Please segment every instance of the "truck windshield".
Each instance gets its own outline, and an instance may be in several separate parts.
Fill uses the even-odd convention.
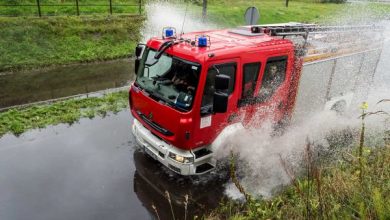
[[[157,62],[153,62],[156,51],[148,49],[145,52],[141,61],[136,80],[136,84],[147,92],[150,96],[152,98],[158,101],[163,102],[180,111],[188,111],[191,109],[199,79],[201,67],[199,64],[183,60],[179,58],[171,56],[167,54],[163,54]],[[146,65],[146,63],[155,63],[152,65]]]

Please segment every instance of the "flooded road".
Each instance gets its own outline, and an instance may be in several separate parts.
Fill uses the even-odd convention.
[[[18,138],[12,135],[6,135],[0,139],[0,219],[5,220],[31,219],[29,220],[61,219],[155,219],[152,204],[156,206],[161,219],[172,219],[169,204],[164,196],[167,189],[170,193],[175,215],[179,219],[184,219],[184,195],[189,194],[189,216],[200,215],[207,209],[216,206],[221,198],[223,193],[226,176],[219,176],[215,178],[197,179],[193,180],[179,177],[167,171],[151,159],[135,148],[133,137],[130,132],[131,116],[127,109],[115,115],[110,115],[105,118],[85,119],[71,126],[65,124],[27,132]]]
[[[75,64],[35,70],[10,73],[0,73],[0,108],[53,99],[81,94],[112,88],[117,88],[127,85],[135,78],[134,69],[134,61],[130,59],[120,59],[111,61],[83,64]]]

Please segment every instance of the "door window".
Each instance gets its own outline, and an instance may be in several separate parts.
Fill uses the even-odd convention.
[[[214,86],[215,84],[215,76],[217,75],[217,71],[212,65],[208,70],[206,82],[204,88],[204,93],[203,95],[201,108],[202,114],[208,113],[212,113],[213,98],[215,90]],[[229,85],[228,94],[231,94],[234,90],[236,71],[236,63],[228,63],[226,64],[219,64],[214,66],[219,70],[220,75],[221,74],[222,74],[230,76],[230,81]]]
[[[242,94],[241,98],[244,100],[246,100],[252,97],[253,97],[259,72],[261,66],[260,62],[256,62],[258,63],[249,63],[244,65],[243,70],[242,92]]]
[[[276,91],[283,83],[285,79],[286,73],[287,56],[282,56],[284,57],[276,57],[268,59],[265,70],[262,80],[261,88],[260,89],[257,96],[260,102],[261,101],[266,101],[271,97],[273,96]]]

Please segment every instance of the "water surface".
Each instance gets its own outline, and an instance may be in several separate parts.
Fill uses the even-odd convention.
[[[0,74],[0,108],[59,98],[102,90],[110,88],[115,88],[129,85],[131,81],[135,78],[134,69],[134,61],[130,59],[122,59],[118,60],[108,61],[103,62],[83,64],[77,64],[41,69],[11,73],[4,73]]]

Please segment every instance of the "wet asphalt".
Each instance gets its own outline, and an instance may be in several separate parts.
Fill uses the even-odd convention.
[[[123,111],[118,114],[109,116],[105,118],[83,119],[78,123],[71,126],[67,125],[52,126],[46,129],[29,131],[18,138],[12,135],[8,135],[0,139],[0,220],[40,219],[148,219],[149,215],[133,191],[133,180],[135,168],[132,157],[134,150],[133,138],[130,132],[131,117],[129,111]]]
[[[127,109],[117,114],[110,114],[104,118],[84,119],[72,125],[62,124],[38,130],[31,130],[18,137],[11,135],[6,135],[0,139],[0,220],[31,220],[110,219],[156,219],[156,215],[152,207],[153,203],[157,208],[160,219],[172,219],[170,207],[165,197],[165,190],[170,192],[174,213],[177,219],[184,219],[184,195],[189,195],[190,199],[187,216],[200,215],[210,208],[215,207],[223,196],[225,177],[217,178],[212,177],[213,181],[183,178],[173,174],[144,154],[136,147],[131,131],[132,117]]]
[[[30,70],[25,70],[17,72],[0,72],[0,109],[17,105],[21,105],[36,102],[88,93],[112,88],[116,88],[129,85],[135,76],[134,71],[134,59],[116,59],[118,60],[105,61],[90,63],[83,63],[57,66],[53,67]]]

